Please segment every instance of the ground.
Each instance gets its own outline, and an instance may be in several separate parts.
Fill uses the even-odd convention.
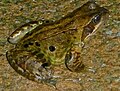
[[[56,84],[57,89],[54,88],[50,86],[40,83],[39,84],[35,82],[29,80],[21,76],[14,71],[10,66],[6,58],[6,51],[10,49],[12,45],[7,42],[7,37],[18,27],[23,24],[32,20],[38,20],[43,18],[45,19],[54,20],[59,19],[68,13],[72,11],[86,2],[86,0],[81,0],[83,1],[77,0],[26,0],[1,0],[0,3],[0,91],[120,91],[120,1],[118,0],[96,0],[96,2],[102,6],[104,6],[110,11],[109,16],[109,18],[104,28],[103,28],[94,35],[90,37],[90,41],[87,42],[83,50],[81,55],[82,55],[81,59],[88,68],[88,72],[82,72],[78,74],[71,72],[67,70],[62,66],[58,67],[56,67],[56,73],[65,78],[65,80],[61,80]]]

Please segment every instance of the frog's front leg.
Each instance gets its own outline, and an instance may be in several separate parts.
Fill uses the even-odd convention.
[[[75,72],[79,72],[84,69],[85,66],[80,58],[81,54],[81,46],[83,45],[79,44],[74,44],[72,48],[68,51],[65,57],[65,64],[67,68],[71,71]]]
[[[30,80],[38,82],[43,82],[54,86],[56,83],[53,77],[53,73],[51,67],[50,68],[50,63],[45,61],[47,59],[42,58],[44,59],[40,59],[36,58],[36,56],[31,53],[24,50],[14,49],[11,50],[6,53],[7,59],[12,68],[18,73],[23,76]]]

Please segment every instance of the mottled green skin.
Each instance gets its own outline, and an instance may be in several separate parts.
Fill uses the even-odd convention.
[[[55,66],[53,65],[58,65],[66,62],[67,67],[69,70],[79,72],[83,66],[82,62],[80,60],[80,54],[82,47],[82,42],[84,42],[85,41],[87,36],[91,33],[92,34],[93,32],[90,32],[84,29],[89,25],[88,29],[89,28],[93,27],[92,31],[96,28],[96,27],[101,21],[95,24],[92,22],[91,24],[92,19],[98,14],[101,15],[101,19],[102,21],[107,12],[107,10],[99,6],[93,2],[88,2],[81,7],[75,10],[71,13],[67,15],[58,21],[52,22],[47,21],[47,23],[38,24],[34,29],[25,33],[25,36],[21,37],[17,42],[15,45],[15,48],[7,52],[7,58],[10,64],[18,73],[31,80],[38,81],[36,82],[43,81],[49,83],[51,83],[52,79],[53,79],[52,74],[52,68],[50,68]],[[16,31],[11,35],[14,36],[15,32],[17,35],[17,32]],[[31,24],[27,23],[29,24],[25,26],[29,26]],[[17,31],[21,31],[22,30],[17,30]],[[8,41],[10,40],[8,37]],[[70,66],[69,64],[70,62]]]

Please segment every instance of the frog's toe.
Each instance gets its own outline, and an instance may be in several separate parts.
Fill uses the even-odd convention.
[[[34,76],[35,74],[35,79],[38,83],[39,82],[45,83],[54,87],[56,87],[57,79],[52,75],[54,74],[51,68],[49,67],[44,67],[42,64],[37,70],[36,72],[35,70]]]

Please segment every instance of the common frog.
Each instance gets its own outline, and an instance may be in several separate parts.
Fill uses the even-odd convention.
[[[73,72],[80,72],[84,67],[85,66],[80,59],[81,50],[85,41],[86,41],[88,37],[92,35],[103,23],[108,13],[108,10],[104,8],[99,6],[99,5],[92,1],[89,1],[83,5],[59,20],[55,21],[42,20],[38,21],[32,21],[21,26],[14,31],[8,38],[9,43],[11,43],[15,45],[15,47],[7,52],[6,54],[8,61],[11,66],[16,72],[29,79],[34,81],[41,82],[50,83],[52,84],[54,80],[54,73],[51,68],[55,66],[53,65],[60,65],[64,63],[69,70]]]

